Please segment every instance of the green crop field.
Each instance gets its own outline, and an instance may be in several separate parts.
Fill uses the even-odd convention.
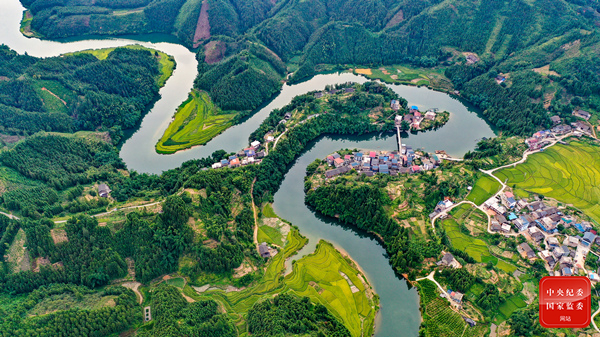
[[[364,69],[357,71],[356,73],[362,74],[371,79],[378,79],[384,82],[391,83],[405,83],[420,86],[430,86],[438,88],[444,88],[449,89],[451,86],[451,82],[444,76],[444,69],[440,69],[434,70],[426,68],[415,68],[398,65],[391,65],[378,68],[374,68],[368,69],[370,73]]]
[[[496,265],[496,267],[504,271],[509,274],[513,274],[512,273],[517,270],[517,267],[513,265],[502,260],[498,260],[498,262]]]
[[[574,141],[567,145],[558,144],[542,152],[531,155],[526,162],[513,168],[508,168],[498,171],[495,175],[502,180],[506,180],[509,185],[534,193],[557,199],[558,201],[573,205],[581,210],[600,224],[600,146],[578,141]]]
[[[489,176],[486,175],[479,178],[469,194],[466,199],[473,202],[478,205],[482,204],[500,190],[501,185],[497,180]]]
[[[459,225],[455,219],[447,219],[441,222],[444,229],[445,229],[453,247],[466,252],[470,256],[478,262],[487,262],[489,261],[496,262],[498,259],[492,256],[485,242],[479,239],[474,238],[461,232]]]
[[[513,312],[521,308],[527,307],[527,303],[522,299],[520,295],[513,295],[504,302],[498,309],[499,311],[502,315],[504,319],[508,319],[511,316]]]
[[[265,225],[258,228],[258,233],[257,238],[259,243],[265,242],[274,244],[279,246],[283,246],[283,237],[279,230],[269,226]]]
[[[274,211],[271,204],[267,203],[263,208],[262,213],[263,216],[270,218],[277,218],[277,216]]]
[[[179,277],[177,278],[173,278],[166,281],[167,284],[174,286],[181,289],[183,288],[185,284],[185,280],[183,278]]]
[[[362,335],[369,336],[373,333],[376,303],[367,296],[372,290],[366,289],[361,280],[362,276],[330,243],[320,241],[314,254],[303,257],[294,264],[292,273],[282,278],[285,268],[285,261],[306,244],[307,239],[301,236],[297,229],[292,229],[288,235],[287,243],[283,251],[273,257],[267,265],[266,270],[261,280],[252,286],[240,291],[226,292],[222,290],[212,290],[200,294],[187,291],[186,295],[196,299],[213,299],[222,305],[228,313],[242,319],[253,305],[263,299],[270,298],[276,294],[290,292],[300,296],[308,296],[313,302],[323,304],[348,328],[352,335],[357,337]],[[352,294],[350,285],[339,272],[344,272],[359,291]]]
[[[235,114],[219,114],[219,111],[210,99],[207,93],[195,90],[191,92],[189,97],[178,109],[173,120],[164,133],[162,137],[156,145],[156,152],[163,154],[169,154],[198,145],[203,145],[232,125]]]

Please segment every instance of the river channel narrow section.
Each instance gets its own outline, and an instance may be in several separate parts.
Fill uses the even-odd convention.
[[[161,98],[144,118],[139,129],[124,143],[120,154],[130,169],[140,172],[157,173],[179,166],[187,160],[209,156],[213,151],[221,149],[232,153],[248,145],[248,135],[258,127],[273,109],[282,107],[290,102],[293,97],[315,90],[322,90],[326,85],[349,82],[364,83],[365,78],[349,73],[318,75],[305,82],[291,86],[284,86],[281,92],[268,104],[242,123],[227,130],[207,144],[171,155],[160,155],[155,152],[154,146],[170,122],[175,110],[187,96],[197,72],[197,64],[194,54],[181,45],[164,42],[152,42],[153,36],[135,36],[136,40],[120,39],[93,39],[71,42],[44,41],[24,37],[19,31],[20,19],[24,9],[18,0],[3,0],[0,6],[0,21],[1,41],[18,52],[40,57],[48,57],[81,50],[123,46],[134,43],[159,50],[175,57],[178,67],[160,92]],[[316,158],[321,158],[341,148],[354,148],[380,150],[397,150],[397,141],[394,132],[380,135],[370,135],[358,137],[322,137],[313,143],[294,163],[275,196],[274,208],[278,214],[300,228],[301,233],[311,240],[294,259],[313,252],[319,240],[325,239],[347,253],[359,264],[380,297],[381,310],[376,323],[376,337],[398,336],[416,337],[420,323],[418,292],[408,289],[406,282],[396,277],[389,263],[382,246],[370,236],[340,225],[336,221],[319,216],[310,210],[304,203],[303,180],[306,166]],[[436,108],[451,112],[449,123],[437,130],[408,136],[402,142],[428,151],[445,150],[450,155],[459,157],[475,147],[477,141],[485,137],[493,137],[494,133],[484,120],[459,100],[446,94],[427,89],[400,85],[389,85],[392,89],[422,110]]]

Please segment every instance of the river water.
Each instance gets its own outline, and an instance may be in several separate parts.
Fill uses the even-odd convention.
[[[162,51],[175,57],[177,67],[172,76],[160,91],[161,98],[144,118],[139,128],[123,145],[120,154],[130,169],[140,172],[157,173],[177,167],[187,160],[209,156],[214,150],[223,149],[228,152],[237,151],[247,146],[249,134],[259,126],[272,110],[286,105],[295,96],[314,90],[322,90],[326,85],[351,81],[361,83],[366,82],[365,78],[349,73],[318,75],[305,82],[290,86],[285,85],[280,93],[266,105],[240,124],[230,128],[204,146],[197,147],[171,155],[159,155],[154,150],[154,146],[168,125],[175,110],[186,99],[197,73],[197,62],[193,53],[186,48],[173,42],[170,36],[150,35],[111,39],[101,37],[75,41],[48,41],[26,38],[19,32],[20,20],[24,9],[18,0],[3,0],[0,4],[0,41],[18,52],[40,57],[47,57],[80,50],[122,46],[135,43]],[[414,289],[409,290],[405,281],[398,279],[389,264],[383,247],[370,236],[339,224],[334,220],[318,216],[304,205],[303,179],[306,166],[316,158],[321,158],[341,148],[356,148],[382,150],[397,150],[397,141],[394,133],[379,135],[340,137],[322,137],[311,144],[305,152],[295,161],[275,196],[274,208],[278,215],[299,227],[302,234],[310,239],[309,243],[295,258],[311,253],[320,239],[330,241],[341,250],[346,252],[359,264],[380,297],[381,310],[376,321],[376,337],[403,336],[412,337],[417,336],[420,323],[418,295]],[[487,123],[482,119],[463,102],[446,94],[423,88],[391,84],[392,89],[422,110],[437,108],[451,112],[449,123],[438,130],[416,134],[406,134],[403,142],[415,148],[422,148],[429,151],[445,150],[451,155],[459,157],[474,147],[477,141],[484,137],[493,137],[494,133]]]

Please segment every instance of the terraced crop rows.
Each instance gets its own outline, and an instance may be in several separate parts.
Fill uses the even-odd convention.
[[[189,97],[179,108],[175,115],[174,119],[165,131],[162,137],[156,145],[156,149],[158,153],[169,154],[198,145],[203,145],[232,125],[235,114],[219,114],[217,109],[206,92],[192,91]]]
[[[271,297],[279,293],[291,292],[299,296],[307,296],[314,302],[320,303],[328,308],[350,331],[352,336],[371,335],[376,312],[372,307],[372,302],[367,296],[367,292],[355,269],[350,264],[331,244],[323,241],[319,243],[315,252],[297,261],[294,265],[292,273],[283,278],[280,277],[285,269],[285,260],[293,255],[306,244],[307,239],[301,236],[297,230],[293,229],[288,235],[288,242],[283,252],[272,258],[261,281],[253,287],[240,291],[234,291],[227,293],[221,290],[210,291],[200,294],[190,294],[196,299],[209,298],[215,300],[223,306],[227,312],[235,316],[235,320],[240,322],[254,304],[262,299]],[[353,293],[347,280],[338,272],[342,271],[359,291]]]
[[[466,199],[473,202],[478,205],[480,205],[495,194],[499,190],[501,186],[499,182],[491,177],[487,176],[483,176],[479,178],[469,194]]]
[[[585,142],[575,141],[568,145],[558,144],[543,152],[531,155],[525,163],[518,165],[514,168],[507,168],[495,173],[502,180],[506,180],[509,185],[514,185],[527,191],[544,195],[574,206],[580,209],[593,219],[600,223],[600,147]]]

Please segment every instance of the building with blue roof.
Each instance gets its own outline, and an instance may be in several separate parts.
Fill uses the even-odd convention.
[[[580,242],[586,246],[588,246],[594,242],[596,238],[596,235],[590,232],[586,232],[584,235],[582,241]]]
[[[576,223],[572,225],[578,230],[583,233],[586,232],[586,227],[581,223]]]
[[[512,212],[508,215],[508,220],[512,221],[513,220],[517,219],[518,217],[514,214],[516,213]]]
[[[230,162],[226,159],[222,159],[220,163],[223,165],[228,165],[229,163]]]
[[[418,106],[413,105],[412,107],[411,105],[411,109],[414,110],[418,110]]]
[[[387,164],[380,164],[379,167],[379,172],[385,174],[389,174],[389,168]]]

